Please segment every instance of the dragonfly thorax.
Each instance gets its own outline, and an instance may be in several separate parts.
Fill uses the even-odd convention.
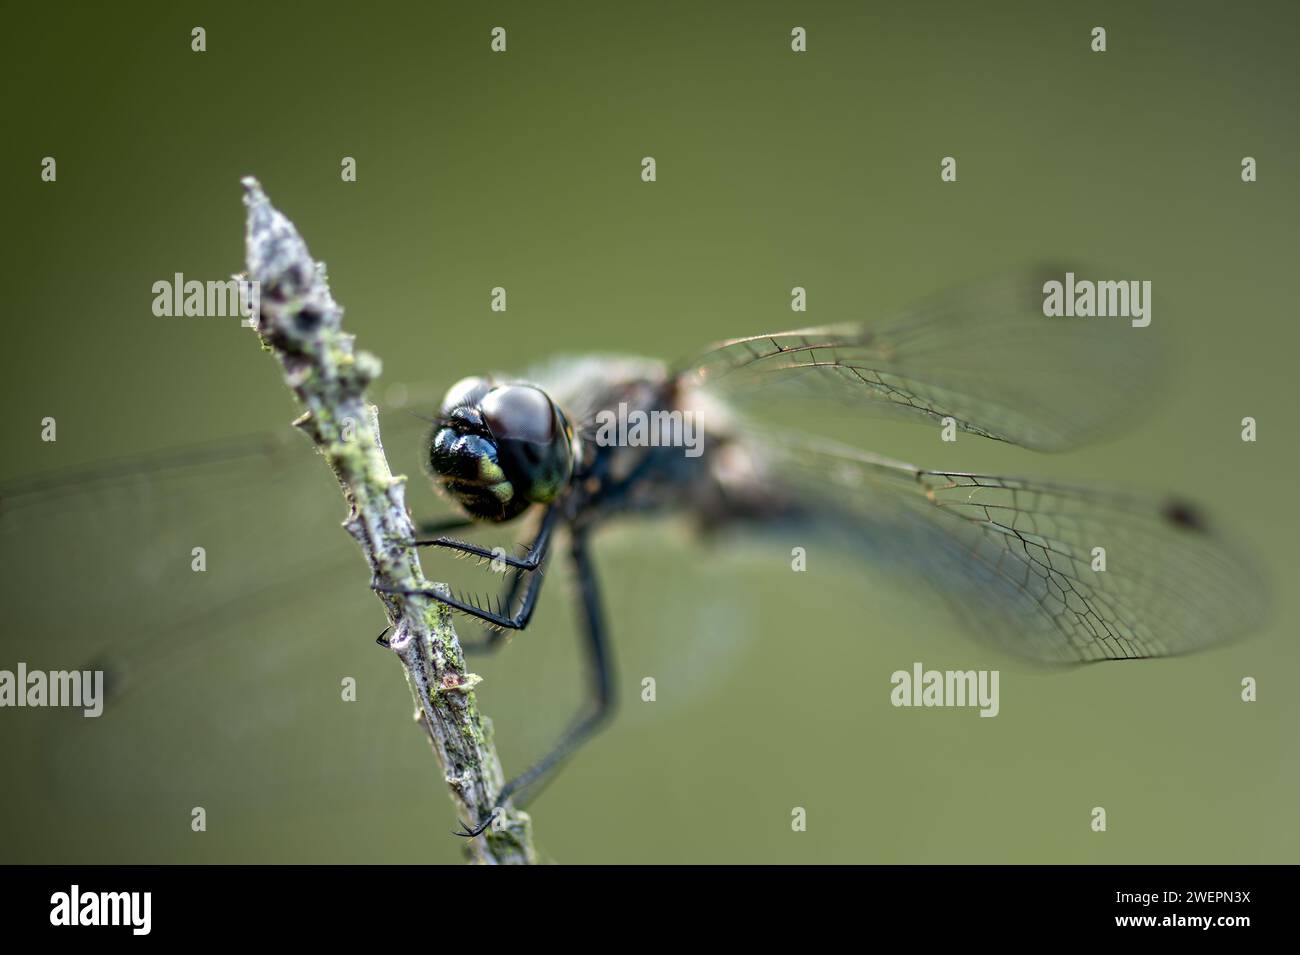
[[[471,377],[454,384],[447,393],[430,442],[429,463],[435,481],[473,517],[499,522],[510,520],[534,504],[547,504],[556,498],[572,477],[574,465],[574,432],[565,416],[545,392],[531,384],[497,383],[488,378]]]

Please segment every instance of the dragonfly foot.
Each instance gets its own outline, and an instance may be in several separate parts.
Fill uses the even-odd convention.
[[[457,831],[452,831],[451,835],[467,838],[473,838],[479,836],[491,826],[497,815],[501,811],[501,807],[494,807],[492,811],[490,812],[486,821],[477,827],[470,827],[468,823],[461,822],[461,830]]]

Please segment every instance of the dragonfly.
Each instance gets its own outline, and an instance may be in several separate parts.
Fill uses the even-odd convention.
[[[457,515],[418,521],[421,548],[475,558],[507,573],[499,594],[441,588],[412,590],[374,579],[373,590],[428,596],[482,625],[482,632],[462,640],[466,653],[496,653],[534,620],[552,559],[559,553],[577,582],[576,614],[589,675],[583,703],[558,740],[502,789],[498,805],[526,803],[610,719],[618,701],[609,619],[590,541],[606,527],[621,522],[683,518],[707,537],[781,534],[783,540],[822,541],[871,572],[941,598],[972,634],[1019,658],[1056,666],[1176,655],[1227,642],[1260,626],[1268,599],[1254,561],[1215,526],[1203,508],[1168,491],[1142,491],[919,467],[823,437],[818,422],[847,409],[854,421],[880,413],[1042,452],[1064,451],[1103,439],[1133,420],[1157,386],[1162,367],[1154,334],[1119,322],[1044,317],[1043,280],[1061,271],[1034,268],[946,292],[886,320],[850,322],[726,340],[678,361],[600,355],[553,361],[521,375],[480,374],[452,384],[430,417],[420,413],[410,450]],[[5,530],[43,528],[67,503],[165,471],[174,482],[221,473],[222,500],[207,503],[228,524],[244,518],[270,538],[285,520],[313,522],[306,514],[259,521],[258,478],[242,462],[268,458],[265,444],[222,447],[55,481],[17,482],[3,488]],[[602,424],[612,416],[696,423],[696,446],[602,437]],[[255,555],[230,582],[227,606],[204,612],[238,614],[293,584],[261,565]],[[515,554],[466,540],[479,528],[527,526],[527,541]],[[762,412],[776,405],[797,415],[798,428],[776,427]],[[491,824],[491,815],[457,834],[475,837]],[[182,518],[186,504],[172,514],[154,513],[161,527]],[[138,503],[158,513],[160,500],[147,491]],[[178,624],[152,644],[173,643]],[[418,418],[397,416],[404,432]]]

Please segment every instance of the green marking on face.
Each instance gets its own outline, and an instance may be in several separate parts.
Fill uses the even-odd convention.
[[[506,481],[504,472],[498,464],[485,456],[479,457],[479,474],[481,479],[486,483],[495,485]]]
[[[507,481],[503,481],[489,486],[489,491],[501,502],[506,503],[513,499],[514,493],[513,485]]]

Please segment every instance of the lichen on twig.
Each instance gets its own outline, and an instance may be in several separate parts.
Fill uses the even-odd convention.
[[[342,331],[342,309],[331,296],[323,263],[315,262],[293,224],[270,204],[256,179],[243,179],[247,212],[246,279],[258,283],[260,307],[254,324],[264,343],[278,356],[287,383],[306,409],[295,423],[311,438],[339,479],[349,510],[344,526],[359,544],[375,578],[408,589],[427,588],[416,550],[408,544],[416,535],[405,504],[404,477],[392,475],[383,450],[376,409],[365,399],[365,388],[381,372],[378,358],[353,349],[353,336]],[[393,628],[390,645],[403,664],[416,705],[416,716],[427,732],[458,812],[471,824],[486,821],[501,789],[504,775],[493,743],[490,721],[479,713],[473,689],[479,678],[466,670],[464,656],[445,606],[427,597],[379,594]],[[482,836],[469,840],[474,861],[485,863],[536,863],[529,815],[507,806]]]

